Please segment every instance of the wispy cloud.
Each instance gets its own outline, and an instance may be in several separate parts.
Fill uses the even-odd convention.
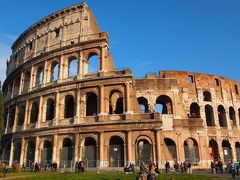
[[[3,43],[0,43],[0,80],[3,82],[5,80],[6,76],[6,61],[9,57],[11,53],[10,46],[7,45]]]
[[[3,82],[5,80],[6,76],[6,62],[8,58],[9,60],[9,58],[11,54],[11,46],[14,41],[15,39],[16,41],[17,36],[10,34],[0,34],[0,80]]]
[[[140,66],[148,66],[152,64],[152,62],[150,61],[142,61],[140,64]]]

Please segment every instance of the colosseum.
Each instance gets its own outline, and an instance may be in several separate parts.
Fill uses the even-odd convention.
[[[148,74],[142,79],[135,78],[130,69],[116,70],[109,49],[109,38],[108,33],[100,31],[94,15],[85,3],[80,3],[60,10],[49,15],[32,25],[21,34],[12,46],[12,54],[7,64],[7,77],[3,85],[4,101],[4,133],[2,137],[4,149],[1,158],[9,162],[10,167],[15,161],[28,166],[30,162],[57,162],[59,167],[71,167],[78,161],[85,161],[88,167],[110,167],[123,166],[131,162],[138,165],[140,161],[157,163],[163,165],[165,161],[182,161],[186,160],[200,166],[208,166],[212,160],[221,160],[225,162],[240,160],[240,106],[239,83],[233,80],[215,75],[178,71],[161,71],[157,74]],[[92,72],[90,67],[94,60],[99,64],[97,72]]]

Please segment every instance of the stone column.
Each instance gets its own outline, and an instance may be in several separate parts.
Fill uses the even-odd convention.
[[[59,160],[57,157],[57,153],[58,147],[57,149],[58,145],[58,135],[56,134],[54,135],[53,146],[53,150],[52,161],[54,162],[58,162]],[[59,162],[58,165],[59,167]]]
[[[41,126],[41,124],[43,117],[41,117],[45,115],[42,113],[43,111],[43,105],[42,101],[43,97],[41,95],[39,101],[39,106],[38,121],[36,122],[37,123],[36,126],[38,128],[42,127]]]
[[[31,91],[33,86],[34,81],[33,83],[34,79],[34,66],[31,67],[29,82],[29,91]]]
[[[100,98],[100,104],[99,102],[100,108],[99,113],[100,115],[104,115],[105,113],[105,106],[104,91],[104,86],[102,85],[99,86]]]
[[[126,140],[127,138],[127,163],[129,164],[131,162],[135,164],[135,162],[133,158],[132,157],[132,142],[131,144],[132,136],[132,131],[126,131],[127,136]]]
[[[105,55],[105,51],[107,50],[104,50],[108,47],[104,45],[101,46],[100,62],[100,72],[102,72],[106,71],[105,62],[105,57],[104,59]]]
[[[78,59],[77,57],[78,61],[78,72],[77,79],[82,79],[82,59],[81,61],[82,55],[82,51],[79,51],[78,54]]]
[[[30,101],[26,100],[25,111],[24,122],[23,129],[26,130],[28,122],[28,118],[29,114],[28,116],[29,112],[29,102]]]
[[[39,138],[37,135],[35,142],[35,153],[34,162],[39,162],[39,149],[40,151],[39,146]]]
[[[75,148],[74,159],[75,157],[74,162],[77,162],[79,159],[79,133],[75,134]]]
[[[48,25],[47,39],[47,45],[46,50],[48,53],[49,50],[50,42],[51,38],[50,40],[51,34],[50,30],[49,32],[49,26],[51,25]]]
[[[15,81],[12,82],[12,87],[11,98],[15,97],[14,96],[14,93],[15,89],[14,91],[15,87]]]
[[[80,91],[81,90],[77,89],[76,96],[76,111],[74,119],[74,123],[77,124],[79,123],[79,118],[80,104]]]
[[[216,126],[216,128],[219,128],[220,127],[218,115],[218,107],[215,107],[213,104],[213,112],[214,118],[214,122]]]
[[[48,74],[47,71],[48,73],[47,67],[48,69],[48,64],[46,60],[44,63],[43,75],[43,79],[42,82],[43,86],[45,86],[47,82],[47,78]]]
[[[64,59],[62,58],[64,58],[62,54],[59,61],[59,71],[58,80],[61,82],[64,77],[63,77],[64,63],[63,65],[64,61],[63,63]]]
[[[236,150],[235,145],[233,140],[230,141],[230,142],[232,153],[232,158],[233,162],[236,162],[237,161]]]
[[[88,61],[84,59],[82,59],[82,75],[84,75],[88,74]]]
[[[156,150],[156,161],[160,166],[161,162],[161,151],[162,153],[161,148],[161,129],[155,129],[154,134],[155,132],[155,136]]]
[[[177,142],[176,146],[177,152],[177,157],[178,161],[182,161],[185,160],[184,150],[183,152],[182,148],[183,150],[183,146],[180,140],[180,137],[181,133],[179,132],[174,133],[176,134]]]
[[[34,48],[34,53],[33,54],[35,58],[37,55],[37,47],[38,41],[38,37],[33,39],[35,40]],[[36,34],[37,36],[37,31]]]
[[[19,90],[18,94],[20,95],[22,91],[23,87],[23,72],[21,72],[19,86]]]
[[[18,117],[19,117],[19,107],[17,104],[15,107],[15,115],[14,119],[13,132],[17,131],[16,130]]]
[[[130,84],[131,83],[127,82],[125,84],[125,113],[131,113],[130,98]]]
[[[22,141],[21,145],[21,149],[20,160],[20,165],[22,166],[23,163],[25,163],[25,140],[23,137],[22,140],[20,141]]]
[[[104,167],[105,163],[104,158],[104,132],[100,132],[99,135],[99,157],[100,165],[99,163],[100,167]]]
[[[205,155],[206,157],[205,153],[206,155],[205,149],[203,152],[202,148],[201,133],[197,132],[198,139],[198,143],[199,155],[199,160],[201,165],[203,165],[203,164],[206,160],[206,158]]]
[[[62,31],[61,43],[61,47],[65,46],[66,44],[65,40],[66,42],[66,29],[65,20],[63,16],[62,20],[63,24]]]
[[[11,139],[11,147],[10,152],[9,163],[9,167],[12,167],[13,159],[13,155],[14,151],[13,153],[14,149],[13,139]]]
[[[8,106],[7,111],[6,123],[5,130],[5,134],[6,134],[8,130],[9,116],[10,112],[10,108]]]
[[[58,125],[59,117],[59,104],[60,106],[59,99],[59,92],[56,92],[56,98],[55,102],[56,100],[55,105],[55,125]]]
[[[220,155],[220,159],[224,161],[224,154],[222,146],[222,140],[220,139],[217,140],[218,145],[219,155]]]

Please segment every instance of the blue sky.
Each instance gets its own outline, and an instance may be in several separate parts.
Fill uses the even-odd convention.
[[[95,15],[99,25],[102,31],[110,32],[110,49],[116,68],[131,68],[135,77],[144,77],[146,73],[158,72],[160,70],[182,70],[220,75],[240,81],[240,0],[185,0],[127,0],[116,1],[108,0],[85,0]],[[10,46],[18,36],[27,28],[35,22],[55,11],[80,2],[75,0],[43,0],[39,1],[27,0],[18,1],[0,1],[0,80],[4,81],[5,77],[6,60],[9,56],[11,52]]]

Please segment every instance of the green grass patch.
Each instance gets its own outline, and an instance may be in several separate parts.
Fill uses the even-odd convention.
[[[11,177],[15,179],[38,180],[77,180],[81,179],[86,180],[136,180],[138,173],[136,174],[112,173],[97,173],[91,172],[83,174],[69,173],[62,173],[64,174],[58,173],[53,173],[49,172],[47,173],[41,172],[43,173],[25,172],[21,172],[19,173],[9,173],[8,172],[7,177]],[[187,174],[165,174],[165,173],[157,176],[157,180],[224,180],[228,179],[228,178],[214,177],[214,176]],[[232,177],[229,174],[229,178]]]

